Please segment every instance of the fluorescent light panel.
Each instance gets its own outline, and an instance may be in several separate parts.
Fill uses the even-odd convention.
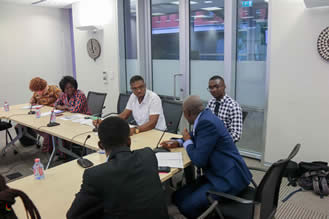
[[[157,16],[166,15],[164,13],[160,13],[156,12],[151,14],[153,15],[151,16]]]
[[[200,15],[196,15],[192,17],[196,18],[210,18],[212,16]]]
[[[169,3],[174,4],[179,5],[179,1],[174,1]],[[198,4],[198,3],[194,1],[190,1],[190,3],[191,5]]]
[[[221,10],[224,8],[214,7],[207,7],[205,8],[200,8],[203,10],[212,11]]]

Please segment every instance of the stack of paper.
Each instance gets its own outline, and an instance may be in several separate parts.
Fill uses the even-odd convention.
[[[32,109],[40,108],[44,106],[42,105],[36,105],[32,106]],[[31,107],[31,105],[27,106],[22,107],[22,109],[30,109]]]
[[[42,112],[41,117],[46,116],[50,116],[51,112],[51,111],[47,112],[43,113]],[[63,113],[63,111],[59,110],[54,110],[55,115],[56,114]]]
[[[158,161],[158,166],[163,167],[181,168],[183,168],[183,162],[182,153],[180,152],[159,152],[155,154],[157,155],[156,156]]]
[[[84,119],[80,121],[80,124],[87,125],[93,127],[94,127],[93,122],[92,124],[93,120],[89,119]]]
[[[67,115],[63,117],[62,117],[59,119],[66,120],[72,120],[73,122],[78,119],[81,119],[85,116],[81,115],[77,114],[79,115]]]

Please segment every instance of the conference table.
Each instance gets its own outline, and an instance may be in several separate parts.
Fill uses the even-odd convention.
[[[37,207],[40,213],[42,218],[51,219],[66,218],[65,215],[75,197],[75,195],[80,189],[84,169],[77,164],[76,160],[51,168],[45,171],[45,179],[41,180],[35,180],[33,175],[9,183],[9,187],[22,190],[31,198]],[[50,134],[56,137],[98,151],[98,138],[97,133],[93,132],[91,126],[85,125],[67,120],[61,120],[59,116],[56,122],[60,123],[60,126],[51,127],[47,127],[49,120],[49,116],[45,116],[38,119],[33,115],[27,115],[29,109],[21,109],[28,104],[15,105],[11,107],[9,112],[0,111],[0,118],[9,119],[21,125]],[[152,130],[131,136],[132,143],[130,149],[135,150],[146,147],[155,148],[163,133],[162,131],[156,130]],[[106,155],[102,153],[97,152],[84,156],[95,164],[94,166],[106,162]],[[18,199],[13,207],[19,219],[27,216],[26,215],[24,207],[20,199]],[[164,182],[174,176],[178,172],[182,170],[178,168],[171,168],[170,173],[159,173],[160,180]],[[172,152],[181,152],[182,154],[184,168],[188,166],[191,162],[184,148],[171,149]],[[165,133],[162,140],[167,140],[173,137],[182,137],[175,134]],[[47,107],[42,107],[41,110],[42,113],[50,111],[53,108]],[[74,114],[66,112],[61,116],[69,116]],[[88,135],[91,137],[85,142]]]

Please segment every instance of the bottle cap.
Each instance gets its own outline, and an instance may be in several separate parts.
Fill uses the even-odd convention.
[[[40,158],[36,158],[35,161],[36,162],[40,162]]]

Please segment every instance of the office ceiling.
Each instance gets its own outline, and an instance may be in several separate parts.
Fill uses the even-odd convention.
[[[72,3],[79,1],[81,0],[47,0],[35,5],[36,6],[48,7],[59,8],[70,8]],[[36,2],[40,0],[0,0],[0,3],[10,3],[26,5],[32,5],[33,2]]]

